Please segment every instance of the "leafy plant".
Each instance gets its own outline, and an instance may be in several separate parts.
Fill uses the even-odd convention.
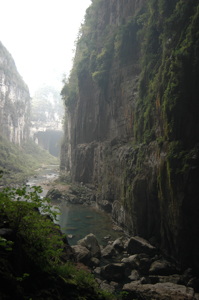
[[[0,236],[0,247],[5,249],[7,251],[12,251],[13,242],[4,238]]]
[[[46,198],[42,199],[39,195],[42,191],[41,187],[34,186],[28,190],[26,187],[18,188],[6,188],[0,192],[0,215],[7,220],[11,229],[15,232],[15,235],[19,235],[24,239],[23,247],[28,256],[38,265],[44,268],[49,266],[58,264],[61,260],[61,255],[64,247],[63,236],[59,232],[59,228],[52,222],[55,220],[58,213],[49,203],[50,200]]]
[[[57,213],[49,203],[48,199],[40,197],[41,187],[33,187],[30,189],[26,187],[18,188],[7,188],[0,191],[0,213],[1,219],[5,221],[7,225],[13,232],[13,237],[14,243],[3,238],[0,238],[0,251],[5,254],[8,251],[14,252],[16,256],[20,242],[20,253],[22,249],[27,263],[19,272],[12,272],[9,268],[6,271],[5,281],[9,283],[15,281],[16,291],[20,290],[26,293],[27,288],[28,294],[24,299],[31,299],[38,291],[42,291],[41,284],[36,282],[39,275],[42,281],[44,279],[44,291],[46,283],[49,281],[52,286],[49,293],[49,299],[53,299],[53,292],[61,286],[60,294],[71,299],[95,299],[108,300],[115,299],[112,295],[105,291],[99,289],[98,285],[92,274],[84,270],[79,270],[75,265],[70,262],[65,263],[62,258],[64,246],[63,236],[60,232],[59,228],[53,223],[52,218],[56,218]],[[5,261],[9,256],[8,254],[1,256],[1,262],[6,266],[10,266],[10,261]],[[46,278],[42,278],[43,274]],[[29,293],[30,287],[32,291]]]
[[[82,269],[78,269],[73,263],[69,262],[65,264],[57,266],[55,269],[57,273],[60,276],[66,280],[67,278],[67,282],[73,284],[77,289],[78,290],[84,289],[86,286],[87,292],[86,296],[82,295],[82,298],[78,298],[79,300],[82,299],[90,299],[89,297],[89,293],[90,291],[91,295],[93,300],[93,295],[91,294],[96,293],[97,299],[112,300],[116,298],[111,294],[106,291],[99,289],[98,285],[93,275],[87,271]]]

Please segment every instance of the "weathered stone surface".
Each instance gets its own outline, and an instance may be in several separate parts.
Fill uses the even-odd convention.
[[[193,288],[188,288],[182,285],[179,285],[171,283],[158,283],[153,285],[149,284],[143,284],[143,285],[138,282],[132,282],[124,285],[123,290],[124,290],[130,293],[129,294],[127,299],[132,299],[132,297],[139,297],[139,299],[152,300],[150,299],[166,300],[164,299],[175,300],[195,300]]]
[[[177,271],[176,270],[172,264],[164,259],[160,259],[162,260],[157,260],[152,263],[149,270],[149,274],[154,275],[154,274],[159,275],[168,275],[173,274]]]
[[[101,289],[110,292],[108,293],[113,293],[115,290],[114,286],[110,284],[109,285],[106,281],[103,281],[99,282],[99,285]]]
[[[93,271],[94,275],[99,276],[101,272],[101,267],[96,267],[96,269],[95,267]]]
[[[122,237],[117,239],[113,242],[113,248],[114,246],[115,250],[119,252],[119,253],[124,251],[125,249],[125,239],[126,238]]]
[[[112,211],[112,207],[111,203],[107,200],[100,200],[102,201],[98,201],[98,206],[103,210],[108,213],[111,213]]]
[[[77,242],[79,246],[80,245],[86,247],[90,252],[92,257],[100,258],[101,254],[101,250],[98,242],[94,234],[91,233],[89,234],[82,239]]]
[[[140,278],[140,276],[137,270],[132,270],[132,271],[129,277],[128,278],[132,281],[138,281]]]
[[[0,134],[6,138],[11,142],[16,144],[20,144],[25,141],[29,138],[30,122],[30,97],[29,90],[27,86],[18,72],[14,60],[10,54],[2,44],[0,41]]]
[[[117,253],[115,249],[112,244],[111,245],[107,245],[106,247],[102,249],[101,253],[102,257],[106,258],[110,258],[116,255]]]
[[[96,267],[100,265],[100,260],[99,259],[95,257],[91,257],[90,261],[90,265],[94,267]]]
[[[178,284],[182,284],[182,280],[181,275],[177,274],[172,274],[174,275],[169,275],[165,276],[157,275],[150,275],[149,278],[149,282],[152,284],[159,283],[163,283],[168,282]]]
[[[138,254],[132,255],[127,258],[123,258],[122,261],[124,263],[129,267],[131,267],[133,269],[139,269],[139,270],[143,275],[148,274],[148,272],[151,262],[151,260],[147,254],[141,253],[143,254]]]
[[[74,250],[77,262],[80,262],[86,265],[90,265],[91,253],[86,247],[79,245],[75,245],[73,246],[72,247],[73,251]]]
[[[130,254],[144,253],[154,255],[156,252],[157,251],[155,247],[150,244],[149,242],[142,238],[135,236],[137,237],[133,237],[128,241],[127,248],[127,252]]]
[[[139,257],[136,253],[135,255],[132,255],[126,258],[123,258],[122,261],[124,263],[127,265],[131,266],[133,268],[138,268],[140,262]]]

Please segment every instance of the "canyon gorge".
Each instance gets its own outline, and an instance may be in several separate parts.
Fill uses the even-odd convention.
[[[92,0],[79,30],[73,64],[69,77],[64,79],[62,90],[58,92],[48,85],[39,89],[31,99],[28,87],[17,70],[14,59],[0,41],[0,235],[0,277],[3,287],[0,291],[1,300],[11,299],[14,292],[16,299],[60,300],[64,299],[137,300],[155,299],[188,300],[199,299],[199,150],[199,0]],[[52,205],[62,204],[94,208],[107,213],[114,231],[118,230],[120,238],[114,241],[108,236],[101,236],[105,245],[100,245],[92,232],[72,246],[69,242],[78,219],[74,215],[70,237],[58,224],[55,211],[51,210]],[[30,173],[26,173],[21,180],[20,175],[28,168],[33,170],[46,163],[56,165],[59,158],[59,176],[52,184],[52,189],[46,184],[49,199],[43,198],[46,203],[39,197],[40,187],[33,187],[33,192],[20,187],[21,182],[26,183]],[[15,190],[3,189],[13,182],[18,185]],[[87,221],[93,218],[85,212]],[[36,144],[48,151],[38,150]],[[98,279],[98,286],[90,273]],[[75,261],[78,271],[71,266]],[[3,180],[5,175],[9,177],[9,182]],[[32,173],[33,182],[38,177]],[[59,92],[64,104],[62,108]],[[12,285],[13,291],[7,287]]]
[[[60,152],[60,141],[63,133],[62,128],[62,110],[59,92],[53,91],[53,88],[43,88],[39,100],[35,96],[31,98],[28,86],[19,73],[16,67],[15,61],[7,49],[0,42],[0,176],[0,186],[11,185],[18,183],[25,183],[30,175],[43,164],[57,160],[53,156],[58,157]],[[55,116],[58,120],[55,122]],[[45,148],[48,152],[43,151]],[[54,104],[57,100],[58,104]],[[35,144],[39,144],[40,148]]]

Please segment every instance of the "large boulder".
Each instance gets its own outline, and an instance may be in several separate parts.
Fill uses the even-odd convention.
[[[141,299],[149,300],[153,299],[154,300],[158,299],[159,300],[163,300],[167,299],[172,300],[196,300],[197,298],[196,299],[194,295],[194,291],[192,288],[188,288],[185,286],[177,284],[171,283],[165,282],[167,283],[147,284],[141,284],[141,283],[137,281],[138,282],[132,282],[124,285],[123,290],[129,293],[128,294],[127,300],[133,299],[133,297]]]
[[[90,265],[91,253],[86,247],[79,245],[75,245],[73,246],[72,247],[73,251],[74,250],[77,262],[80,262],[88,266]]]
[[[98,280],[99,287],[103,290],[108,292],[111,293],[115,292],[115,288],[113,284],[110,284],[105,281]]]
[[[130,276],[128,278],[132,281],[138,281],[140,278],[139,272],[136,270],[132,270]]]
[[[164,259],[159,259],[161,260],[157,260],[152,263],[149,270],[149,274],[154,275],[170,275],[176,273],[176,271],[175,267],[171,263]]]
[[[153,254],[157,253],[157,249],[149,243],[149,242],[142,238],[137,236],[130,238],[127,243],[127,252],[132,255],[133,254],[145,253],[151,255],[155,255]]]
[[[140,261],[139,259],[139,255],[137,254],[133,254],[135,255],[132,255],[128,257],[126,257],[121,260],[123,264],[124,263],[127,266],[131,267],[133,269],[135,268],[136,270],[139,266]]]
[[[102,249],[101,253],[102,257],[107,258],[111,258],[117,255],[117,253],[115,249],[112,244],[111,245],[107,245],[106,247]]]
[[[126,267],[133,269],[137,269],[143,275],[147,275],[151,262],[150,257],[146,254],[143,253],[139,254],[135,254],[121,260],[123,261],[121,262],[125,263]]]
[[[125,246],[126,238],[122,236],[123,237],[121,237],[117,239],[113,242],[113,246],[117,252],[121,253],[122,252],[125,250]]]
[[[92,257],[100,258],[101,256],[101,250],[98,242],[94,234],[91,233],[89,234],[82,239],[77,242],[77,244],[85,247],[90,251]]]

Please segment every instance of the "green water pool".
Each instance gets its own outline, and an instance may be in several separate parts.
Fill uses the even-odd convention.
[[[59,221],[58,222],[61,228],[62,232],[68,236],[68,240],[71,246],[72,245],[76,244],[78,240],[82,239],[85,236],[90,233],[93,233],[96,237],[98,241],[101,245],[105,245],[107,242],[108,236],[110,240],[114,240],[124,234],[120,230],[116,230],[115,227],[116,227],[109,216],[105,213],[95,208],[87,206],[79,205],[75,205],[63,204],[61,207],[61,213],[59,217]]]

